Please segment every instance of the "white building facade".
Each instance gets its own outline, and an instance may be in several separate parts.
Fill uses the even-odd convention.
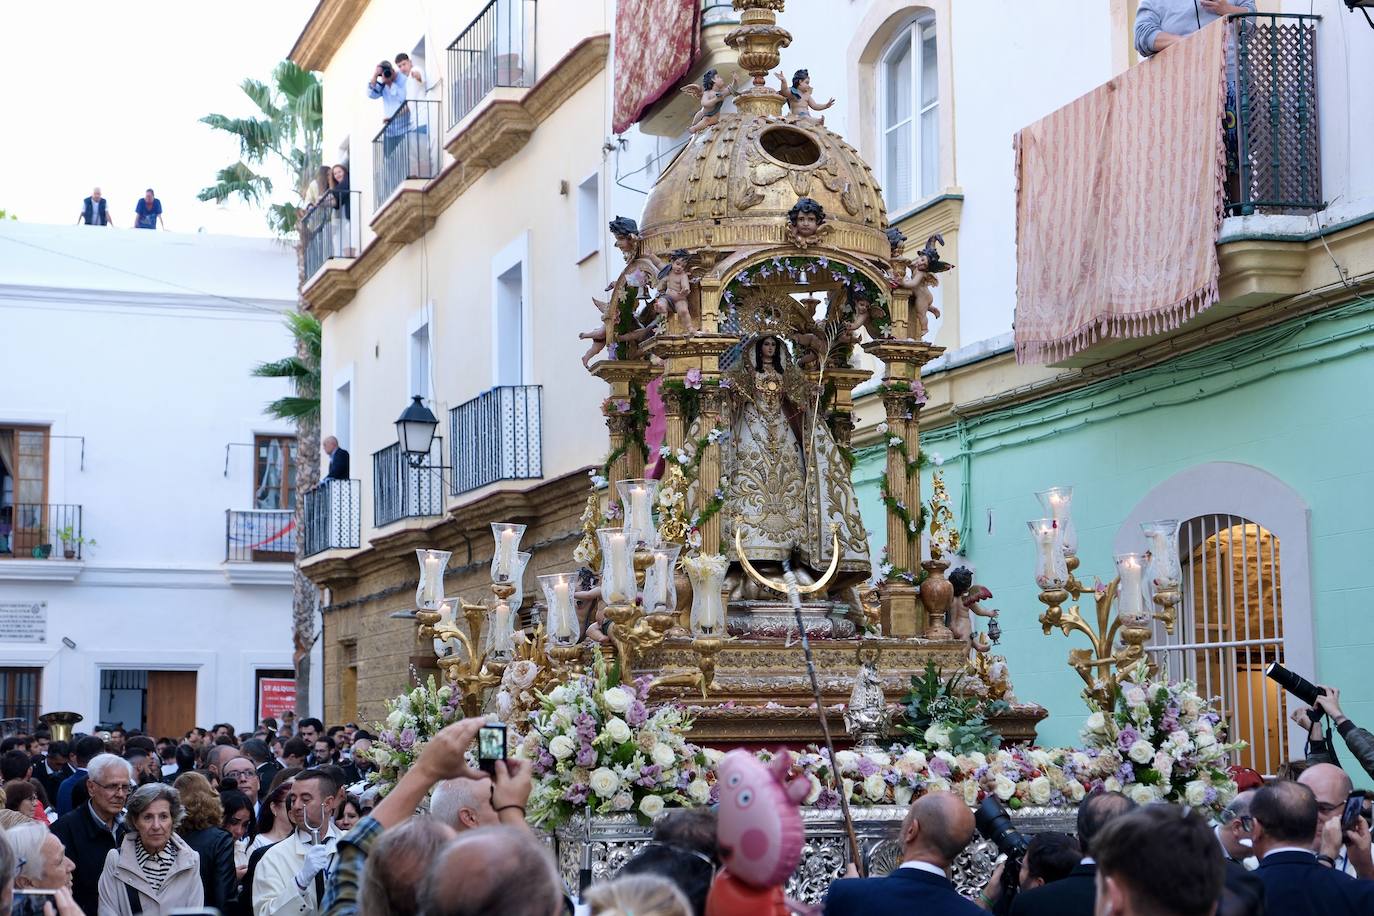
[[[277,698],[291,675],[293,428],[264,414],[267,402],[288,392],[283,382],[249,377],[253,366],[293,352],[281,313],[295,307],[296,261],[291,248],[270,240],[10,223],[0,226],[0,428],[0,717],[4,731],[27,730],[41,713],[68,709],[85,717],[79,731],[118,724],[162,737],[222,721],[250,729],[259,715],[262,689]]]

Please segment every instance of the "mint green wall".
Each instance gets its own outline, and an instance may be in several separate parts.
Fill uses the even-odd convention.
[[[1359,724],[1374,728],[1374,568],[1374,355],[1374,303],[1360,301],[1082,390],[922,434],[922,451],[943,454],[945,476],[957,516],[971,537],[967,552],[1002,613],[1002,651],[1010,661],[1017,696],[1044,704],[1052,713],[1038,733],[1043,744],[1074,744],[1086,709],[1078,695],[1083,684],[1065,663],[1069,648],[1087,646],[1084,636],[1041,635],[1030,538],[1024,522],[1043,516],[1033,492],[1054,485],[1073,485],[1082,579],[1112,578],[1111,545],[1123,520],[1150,490],[1186,468],[1213,461],[1241,462],[1268,471],[1297,492],[1310,508],[1311,583],[1282,580],[1283,590],[1310,587],[1315,609],[1316,680],[1339,685],[1347,714]],[[880,447],[861,451],[855,473],[866,521],[878,550],[886,533],[876,487],[885,460]]]

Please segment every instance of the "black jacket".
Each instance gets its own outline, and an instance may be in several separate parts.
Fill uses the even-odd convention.
[[[56,806],[58,788],[65,779],[75,774],[75,769],[68,763],[55,773],[49,773],[45,760],[39,759],[33,765],[34,778],[38,780],[43,787],[48,797],[48,802],[46,806],[55,810]]]
[[[191,848],[199,854],[201,878],[204,890],[204,905],[224,912],[237,893],[237,884],[232,835],[220,827],[209,827],[183,834],[183,838]]]
[[[1012,908],[1012,916],[1094,916],[1096,865],[1080,863],[1064,879],[1018,894]]]
[[[1247,870],[1243,864],[1227,857],[1225,861],[1225,874],[1222,898],[1216,916],[1262,916],[1265,912],[1265,892],[1264,885],[1258,874]]]
[[[126,832],[122,823],[118,824],[115,835],[104,829],[98,822],[87,804],[82,804],[57,820],[52,826],[52,832],[64,843],[66,855],[74,864],[72,892],[76,903],[84,913],[93,914],[98,911],[99,897],[98,885],[108,853],[119,845]]]
[[[349,452],[339,446],[330,457],[327,479],[342,480],[349,480]]]
[[[840,879],[831,885],[826,897],[824,907],[824,916],[873,916],[890,913],[908,913],[923,916],[980,916],[985,912],[956,891],[948,879],[918,869],[898,868],[885,877],[864,879]]]
[[[1266,912],[1286,916],[1365,916],[1374,912],[1374,881],[1360,880],[1318,863],[1313,854],[1297,851],[1282,851],[1265,856],[1256,872],[1265,887]]]

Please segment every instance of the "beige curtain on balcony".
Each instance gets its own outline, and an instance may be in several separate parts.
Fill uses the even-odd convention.
[[[1145,337],[1171,330],[1216,302],[1219,273],[1216,245],[1224,204],[1225,152],[1222,126],[1225,102],[1226,23],[1220,20],[1021,131],[1015,137],[1017,182],[1017,293],[1015,340],[1018,362],[1059,362],[1103,339]]]
[[[618,0],[616,15],[613,132],[622,133],[635,123],[654,102],[674,88],[690,68],[700,49],[700,28],[701,0]]]

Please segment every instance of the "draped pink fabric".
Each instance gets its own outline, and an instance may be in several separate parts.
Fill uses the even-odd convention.
[[[1224,135],[1226,23],[1220,20],[1017,133],[1017,299],[1014,336],[1018,362],[1057,363],[1105,338],[1141,338],[1170,330],[1217,302],[1219,272],[1216,248],[1224,202],[1225,162]]]
[[[618,0],[616,14],[613,132],[622,133],[637,121],[649,107],[667,92],[673,89],[690,68],[699,50],[701,0]]]

